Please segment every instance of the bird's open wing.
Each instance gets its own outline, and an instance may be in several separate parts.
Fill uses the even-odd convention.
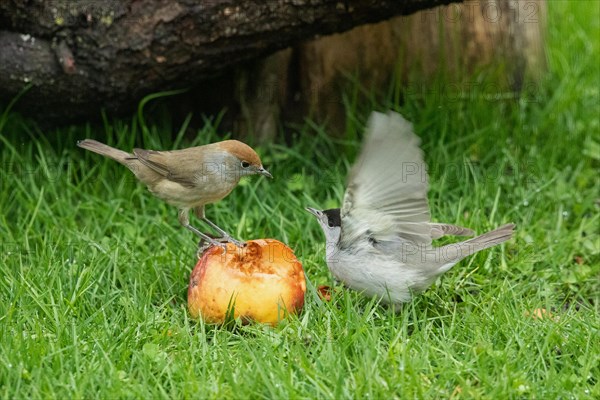
[[[342,221],[342,240],[350,240],[365,235],[375,242],[402,242],[406,241],[422,244],[431,244],[431,232],[429,208],[427,199],[428,183],[427,169],[420,146],[420,139],[413,133],[412,124],[403,118],[400,114],[393,112],[385,114],[373,112],[369,120],[366,135],[362,150],[350,173],[341,211]]]
[[[195,183],[194,179],[198,173],[198,168],[202,168],[201,163],[197,162],[197,156],[189,149],[179,150],[175,152],[165,151],[157,151],[140,149],[136,148],[132,152],[138,160],[144,165],[150,168],[159,174],[172,181],[179,183],[184,186],[194,187]]]

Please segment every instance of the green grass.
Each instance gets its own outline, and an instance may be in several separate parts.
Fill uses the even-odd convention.
[[[171,140],[160,132],[185,130],[186,126],[140,126],[139,121],[106,121],[102,131],[83,126],[46,132],[9,111],[0,121],[0,398],[128,398],[132,397],[259,398],[589,398],[600,396],[600,294],[599,179],[599,14],[597,2],[550,2],[549,75],[527,99],[493,101],[477,91],[459,101],[430,93],[377,104],[376,109],[395,108],[416,124],[430,166],[432,214],[435,220],[462,224],[483,232],[511,220],[519,227],[514,240],[460,262],[429,290],[394,314],[372,300],[337,286],[331,303],[320,303],[313,287],[332,283],[324,262],[324,238],[316,222],[302,208],[339,206],[346,174],[360,146],[360,135],[370,107],[348,106],[348,139],[329,139],[323,128],[309,122],[298,128],[298,143],[291,148],[275,143],[258,149],[276,180],[248,179],[223,201],[206,209],[209,217],[241,238],[274,237],[293,246],[310,280],[303,313],[274,329],[254,324],[225,329],[189,319],[186,309],[187,278],[195,262],[195,238],[176,223],[176,210],[153,198],[121,165],[74,147],[77,139],[95,136],[127,150],[136,146],[167,149],[220,140],[210,123],[190,142],[181,133]],[[526,315],[541,307],[552,312],[553,318],[535,319]]]

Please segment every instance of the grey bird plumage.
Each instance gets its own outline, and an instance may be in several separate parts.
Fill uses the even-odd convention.
[[[514,224],[508,224],[466,241],[435,248],[432,241],[446,235],[471,236],[475,233],[470,229],[447,224],[431,222],[427,197],[428,187],[428,176],[419,139],[413,132],[412,124],[395,111],[385,114],[374,112],[370,117],[362,150],[350,173],[341,209],[334,209],[322,211],[311,208],[306,209],[315,215],[326,236],[326,262],[333,276],[347,286],[370,296],[379,296],[383,302],[395,304],[411,301],[412,294],[425,290],[441,275],[465,257],[510,239],[513,233]]]

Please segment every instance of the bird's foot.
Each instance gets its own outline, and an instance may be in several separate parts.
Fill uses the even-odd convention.
[[[221,235],[223,239],[230,243],[236,244],[235,245],[239,248],[241,248],[245,247],[245,243],[235,239],[225,231],[209,220],[205,217],[203,217],[202,220]]]
[[[199,259],[205,251],[211,247],[216,246],[221,247],[225,252],[227,249],[227,241],[222,238],[217,238],[206,235],[208,237],[202,237],[198,244],[198,248],[196,254]]]
[[[227,251],[227,243],[231,243],[235,244],[239,248],[244,248],[246,245],[246,243],[237,240],[230,237],[215,237],[205,233],[206,237],[202,237],[198,244],[197,255],[199,259],[203,253],[209,248],[213,246],[217,246],[221,247],[225,251]]]
[[[201,255],[205,250],[212,246],[219,246],[226,250],[227,244],[227,240],[224,241],[220,238],[215,238],[214,236],[202,232],[192,226],[188,224],[189,225],[184,225],[185,227],[193,232],[201,238],[198,247],[197,255]]]
[[[206,234],[205,235],[201,237],[200,241],[198,243],[198,248],[201,249],[205,250],[210,247],[213,246],[218,246],[223,248],[224,250],[226,247],[228,242],[225,238],[213,236],[215,235]]]
[[[246,243],[235,239],[227,235],[228,236],[223,237],[222,239],[230,243],[232,243],[237,246],[236,247],[240,248],[244,248],[246,245]]]
[[[201,239],[198,245],[200,247],[204,246],[209,247],[212,245],[217,245],[221,247],[226,248],[226,244],[229,243],[235,244],[234,245],[239,248],[244,248],[246,245],[246,243],[235,239],[229,236],[215,237],[216,236],[206,234],[206,236],[209,236],[211,240],[210,241],[204,238]]]

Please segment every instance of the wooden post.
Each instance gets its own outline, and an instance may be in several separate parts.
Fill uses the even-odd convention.
[[[329,124],[332,132],[343,132],[346,113],[340,96],[349,76],[355,76],[367,90],[383,91],[388,88],[393,74],[398,73],[406,85],[424,86],[438,74],[442,74],[448,84],[465,91],[472,89],[475,74],[482,70],[495,71],[495,83],[491,89],[511,92],[515,94],[533,84],[545,73],[544,37],[546,26],[546,0],[471,0],[463,3],[456,3],[421,11],[409,16],[402,16],[380,23],[360,26],[348,32],[323,37],[295,46],[290,57],[275,56],[280,70],[277,86],[284,89],[268,99],[272,104],[270,111],[259,101],[255,106],[245,101],[245,113],[257,121],[268,120],[260,113],[276,111],[295,121],[307,115]],[[275,134],[275,127],[269,128],[263,125],[245,126],[254,134],[267,138]],[[273,71],[273,58],[266,58],[264,69]],[[252,98],[253,93],[237,92],[239,98]],[[253,69],[261,71],[260,63]],[[262,83],[254,83],[254,87],[260,87]],[[417,90],[414,86],[405,90]],[[260,71],[255,77],[262,76]]]

